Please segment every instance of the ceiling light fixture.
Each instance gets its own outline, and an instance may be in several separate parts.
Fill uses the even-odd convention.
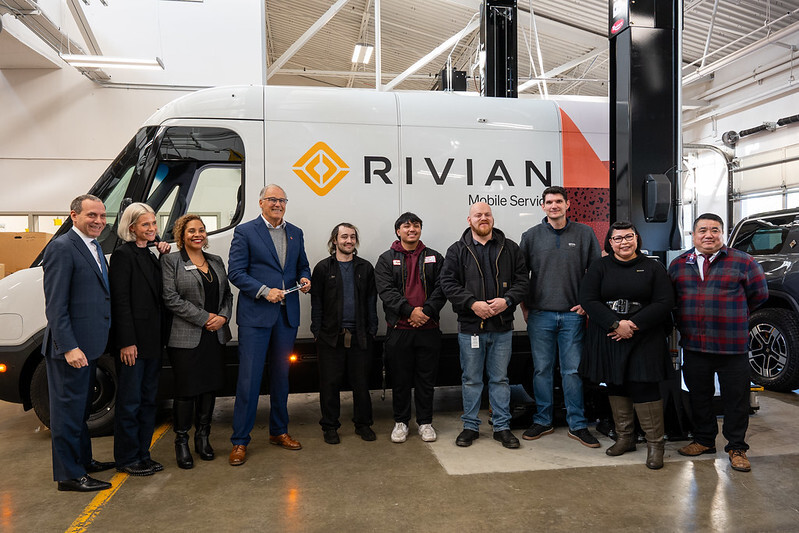
[[[368,64],[371,58],[374,48],[372,45],[363,43],[357,43],[354,48],[352,59],[352,63],[364,64]]]
[[[89,55],[64,54],[60,57],[70,65],[75,67],[92,68],[119,68],[132,69],[161,70],[165,69],[163,61],[157,57],[154,59],[138,59]]]

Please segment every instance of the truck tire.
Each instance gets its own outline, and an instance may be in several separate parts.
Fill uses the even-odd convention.
[[[771,391],[780,392],[789,392],[799,387],[799,319],[792,311],[785,309],[770,308],[755,311],[750,317],[749,326],[750,333],[749,360],[752,372],[752,381]]]
[[[110,355],[105,354],[98,359],[95,380],[95,384],[92,396],[88,426],[91,437],[113,434],[115,404],[117,387],[117,376],[114,362]],[[31,381],[31,404],[39,420],[46,426],[50,427],[50,414],[49,393],[45,361],[42,359],[35,369]]]

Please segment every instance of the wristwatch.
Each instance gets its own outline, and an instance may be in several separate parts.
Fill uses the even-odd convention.
[[[610,331],[615,331],[620,325],[620,321],[617,320],[613,322],[610,328]]]
[[[504,297],[505,302],[506,300],[506,304],[509,308],[510,307],[513,305],[511,299],[508,297]]]

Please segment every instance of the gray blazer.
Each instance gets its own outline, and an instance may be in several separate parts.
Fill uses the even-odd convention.
[[[164,255],[160,258],[163,280],[163,298],[167,309],[173,314],[171,329],[167,346],[178,348],[195,348],[199,344],[203,328],[209,317],[209,313],[204,310],[205,297],[201,275],[188,259],[184,252],[179,251]],[[232,313],[233,297],[230,289],[224,264],[220,256],[204,253],[205,257],[219,284],[220,308],[217,314],[229,320],[217,333],[220,342],[225,345],[232,337],[229,324]]]

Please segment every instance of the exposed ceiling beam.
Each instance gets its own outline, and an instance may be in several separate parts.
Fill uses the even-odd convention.
[[[272,76],[303,46],[326,24],[331,20],[340,9],[350,1],[348,0],[338,0],[334,5],[329,8],[327,12],[322,15],[308,30],[283,53],[273,64],[268,67],[267,74],[267,80]]]
[[[362,16],[358,36],[358,43],[365,43],[365,37],[368,27],[370,19],[369,15],[370,13],[372,0],[367,0]],[[354,74],[359,66],[359,63],[352,63],[351,70],[352,75],[347,79],[347,87],[351,87],[354,79]]]
[[[3,0],[0,4],[0,13],[10,13],[59,55],[64,51],[80,54],[86,54],[85,48],[62,32],[60,27],[53,22],[47,15],[43,13],[36,2],[32,0]],[[80,72],[93,81],[97,82],[110,79],[108,75],[100,69],[92,68],[77,68]]]
[[[264,9],[265,26],[266,32],[267,52],[267,58],[268,65],[273,63],[273,60],[275,52],[273,35],[269,13],[270,12],[268,9]]]
[[[89,50],[92,55],[102,55],[101,49],[87,19],[83,9],[81,0],[67,0],[68,7]]]
[[[542,75],[524,82],[517,88],[520,93],[536,84],[540,81],[548,80],[557,76],[560,74],[569,70],[606,52],[606,48],[601,49],[595,49],[584,55],[546,72]]]
[[[540,33],[551,35],[556,35],[560,37],[586,46],[591,48],[607,46],[608,40],[606,36],[581,29],[543,16],[536,13],[536,24]],[[440,2],[457,6],[467,9],[473,12],[478,12],[483,0],[439,0]],[[522,8],[525,6],[519,6],[518,13],[520,25],[526,27],[530,27],[530,13]]]
[[[408,69],[385,85],[385,90],[391,90],[408,77],[449,49],[456,45],[459,41],[479,27],[480,23],[479,19],[475,17],[470,22],[464,29],[452,36],[429,53],[409,67]]]
[[[310,76],[328,77],[355,78],[374,79],[375,75],[375,71],[358,71],[354,72],[345,70],[339,71],[311,69],[281,69],[279,75]],[[424,80],[432,79],[433,75],[429,74],[414,74],[407,77],[407,79]],[[400,73],[388,73],[384,72],[383,74],[390,77],[396,77]]]
[[[799,22],[796,22],[755,42],[701,68],[697,68],[694,72],[683,76],[682,84],[685,86],[698,80],[704,76],[712,73],[751,54],[764,47],[779,41],[789,35],[799,31]],[[685,70],[692,65],[688,65],[682,69]],[[798,9],[793,11],[799,11]]]

